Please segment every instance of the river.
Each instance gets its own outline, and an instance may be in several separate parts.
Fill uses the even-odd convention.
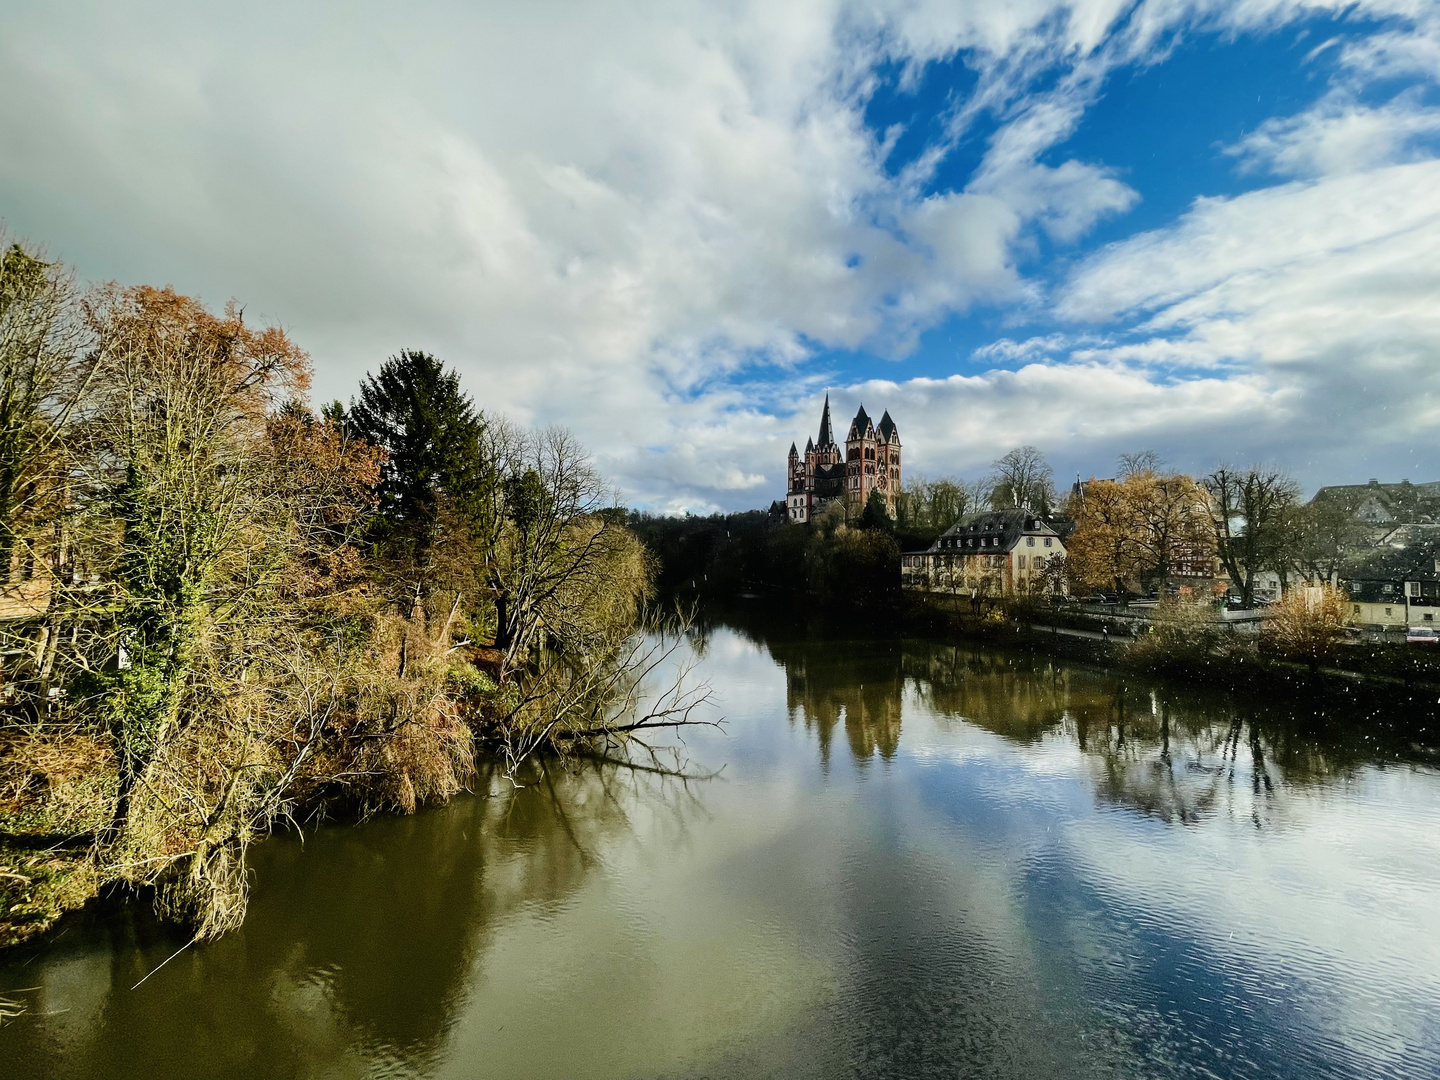
[[[926,1077],[1440,1077],[1440,770],[1403,715],[1330,716],[1283,702],[1244,701],[1077,665],[942,642],[833,637],[778,623],[714,627],[694,642],[695,676],[710,681],[725,728],[685,731],[683,758],[696,780],[594,764],[534,778],[518,791],[497,774],[482,775],[475,794],[415,815],[274,837],[253,848],[254,888],[247,924],[221,941],[197,947],[135,903],[106,902],[68,918],[44,944],[0,961],[0,991],[30,1009],[0,1030],[0,1074],[9,1077]]]

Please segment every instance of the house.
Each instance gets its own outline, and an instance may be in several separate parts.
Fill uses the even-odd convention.
[[[848,431],[843,454],[833,437],[828,394],[822,412],[818,440],[808,440],[803,458],[792,442],[787,461],[786,518],[791,523],[802,524],[812,521],[827,504],[843,500],[858,509],[863,508],[872,492],[880,492],[891,516],[895,516],[895,500],[901,488],[901,444],[897,427],[886,410],[877,426],[861,405]]]
[[[927,550],[901,554],[902,587],[928,591],[942,591],[978,596],[1008,596],[1065,591],[1065,578],[1059,571],[1067,549],[1055,528],[1027,509],[1010,509],[968,515],[942,534]]]
[[[1440,545],[1433,542],[1416,544],[1402,549],[1383,549],[1347,569],[1342,575],[1342,585],[1350,599],[1349,621],[1359,625],[1392,628],[1440,623]]]
[[[1373,478],[1363,485],[1338,485],[1319,488],[1309,505],[1320,507],[1337,507],[1350,517],[1377,530],[1376,539],[1399,524],[1440,522],[1440,481],[1416,484],[1404,479],[1399,484],[1382,483]]]

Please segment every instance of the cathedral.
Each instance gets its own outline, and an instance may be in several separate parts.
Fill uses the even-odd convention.
[[[808,523],[830,502],[847,500],[857,513],[862,511],[872,492],[880,492],[892,517],[901,481],[901,444],[896,427],[887,410],[876,427],[861,405],[847,433],[844,454],[834,440],[827,393],[822,414],[818,440],[808,440],[803,458],[792,442],[788,457],[787,519],[792,523]]]

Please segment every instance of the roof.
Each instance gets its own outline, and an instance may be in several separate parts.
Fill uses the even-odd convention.
[[[987,511],[965,516],[944,532],[929,550],[938,551],[951,548],[950,540],[957,541],[952,547],[970,549],[977,553],[993,553],[1012,550],[1023,535],[1058,537],[1058,533],[1041,518],[1024,509],[1008,509]]]
[[[792,441],[788,456],[791,458],[798,458],[799,455],[796,444]]]
[[[824,403],[819,434],[818,446],[823,448],[834,444],[831,422],[829,397],[827,392]]]
[[[1350,516],[1372,524],[1423,522],[1440,520],[1440,481],[1417,484],[1404,480],[1397,484],[1383,484],[1374,480],[1362,485],[1334,485],[1318,489],[1310,505],[1337,506]]]
[[[899,444],[898,433],[896,426],[886,409],[877,429],[879,437],[885,442]]]
[[[851,425],[847,441],[865,438],[868,434],[873,434],[873,424],[862,404],[859,409]]]
[[[1398,549],[1388,548],[1368,553],[1344,569],[1340,576],[1348,582],[1385,581],[1440,581],[1440,544],[1433,540]]]

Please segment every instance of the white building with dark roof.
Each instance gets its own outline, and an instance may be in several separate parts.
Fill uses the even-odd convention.
[[[902,587],[983,596],[1009,596],[1043,592],[1065,592],[1065,575],[1059,572],[1067,551],[1061,537],[1049,524],[1026,509],[1009,509],[970,514],[945,531],[927,550],[902,554]]]

